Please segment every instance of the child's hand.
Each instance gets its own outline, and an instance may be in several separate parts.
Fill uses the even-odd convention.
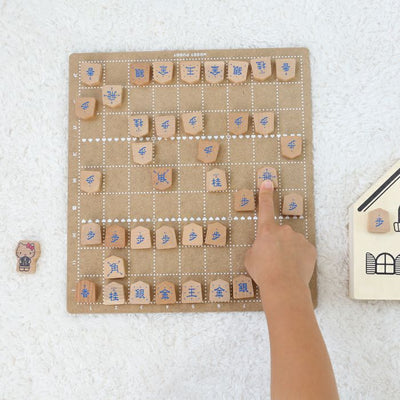
[[[258,285],[262,291],[271,292],[279,292],[287,290],[291,291],[296,288],[308,287],[314,268],[316,260],[316,248],[301,234],[296,232],[288,225],[279,226],[274,219],[273,186],[272,181],[266,180],[261,186],[259,196],[258,227],[256,239],[251,249],[247,252],[245,260],[245,265],[248,272],[253,279]]]

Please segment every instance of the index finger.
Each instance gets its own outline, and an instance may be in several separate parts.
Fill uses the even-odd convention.
[[[259,199],[258,222],[258,231],[262,228],[270,228],[276,225],[274,217],[274,202],[273,198],[274,188],[272,180],[266,180],[262,182],[259,193]]]

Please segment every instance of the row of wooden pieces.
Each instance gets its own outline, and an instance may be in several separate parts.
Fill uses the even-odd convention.
[[[116,281],[112,281],[104,286],[103,293],[103,304],[108,305],[118,305],[126,303],[124,285]],[[245,299],[254,297],[254,291],[253,282],[251,278],[245,275],[238,275],[232,279],[232,293],[234,299]],[[218,279],[210,282],[209,289],[209,302],[229,302],[231,299],[230,283],[222,279]],[[182,283],[181,299],[181,303],[195,304],[203,302],[202,286],[199,282],[192,280]],[[177,300],[175,284],[167,281],[156,284],[155,291],[155,303],[162,305],[175,304]],[[130,285],[130,295],[128,301],[129,304],[149,304],[151,300],[150,284],[142,281],[138,281]],[[85,279],[77,282],[76,287],[76,302],[82,304],[95,303],[97,298],[96,293],[96,286],[94,282]]]
[[[158,61],[153,63],[147,62],[134,62],[130,64],[130,82],[132,85],[143,86],[150,84],[152,74],[154,81],[158,84],[169,84],[172,80],[174,76],[174,63],[170,61]],[[264,81],[272,76],[273,70],[273,63],[270,57],[257,57],[250,61],[228,60],[227,77],[230,82],[236,84],[245,82],[247,78],[250,64],[252,74],[255,80],[260,81]],[[103,76],[103,69],[100,63],[85,62],[80,65],[80,71],[81,81],[84,85],[93,86],[101,85]],[[187,84],[195,84],[200,82],[201,76],[201,62],[197,60],[179,62],[180,75],[180,79]],[[204,61],[204,75],[206,83],[215,84],[223,82],[225,78],[225,61]],[[295,77],[296,69],[296,60],[292,58],[275,59],[276,78],[281,81],[289,81]]]

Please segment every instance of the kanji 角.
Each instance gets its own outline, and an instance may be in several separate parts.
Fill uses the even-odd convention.
[[[122,275],[122,272],[119,271],[118,264],[120,263],[112,263],[108,262],[108,264],[110,267],[110,271],[107,276],[107,277],[113,273],[113,272],[120,273],[118,274]]]

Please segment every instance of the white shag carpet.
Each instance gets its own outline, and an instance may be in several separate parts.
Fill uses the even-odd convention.
[[[400,304],[395,302],[356,302],[348,298],[348,264],[347,207],[400,157],[399,136],[400,117],[399,82],[400,3],[396,0],[364,1],[266,1],[208,0],[196,1],[96,1],[2,0],[0,4],[0,139],[0,399],[214,399],[269,399],[269,345],[266,323],[263,313],[108,315],[69,315],[66,311],[67,101],[68,55],[73,52],[307,46],[311,53],[318,261],[319,269],[319,304],[317,315],[332,359],[342,399],[400,400]],[[18,239],[38,239],[43,247],[36,275],[22,276],[15,272],[15,247]]]

